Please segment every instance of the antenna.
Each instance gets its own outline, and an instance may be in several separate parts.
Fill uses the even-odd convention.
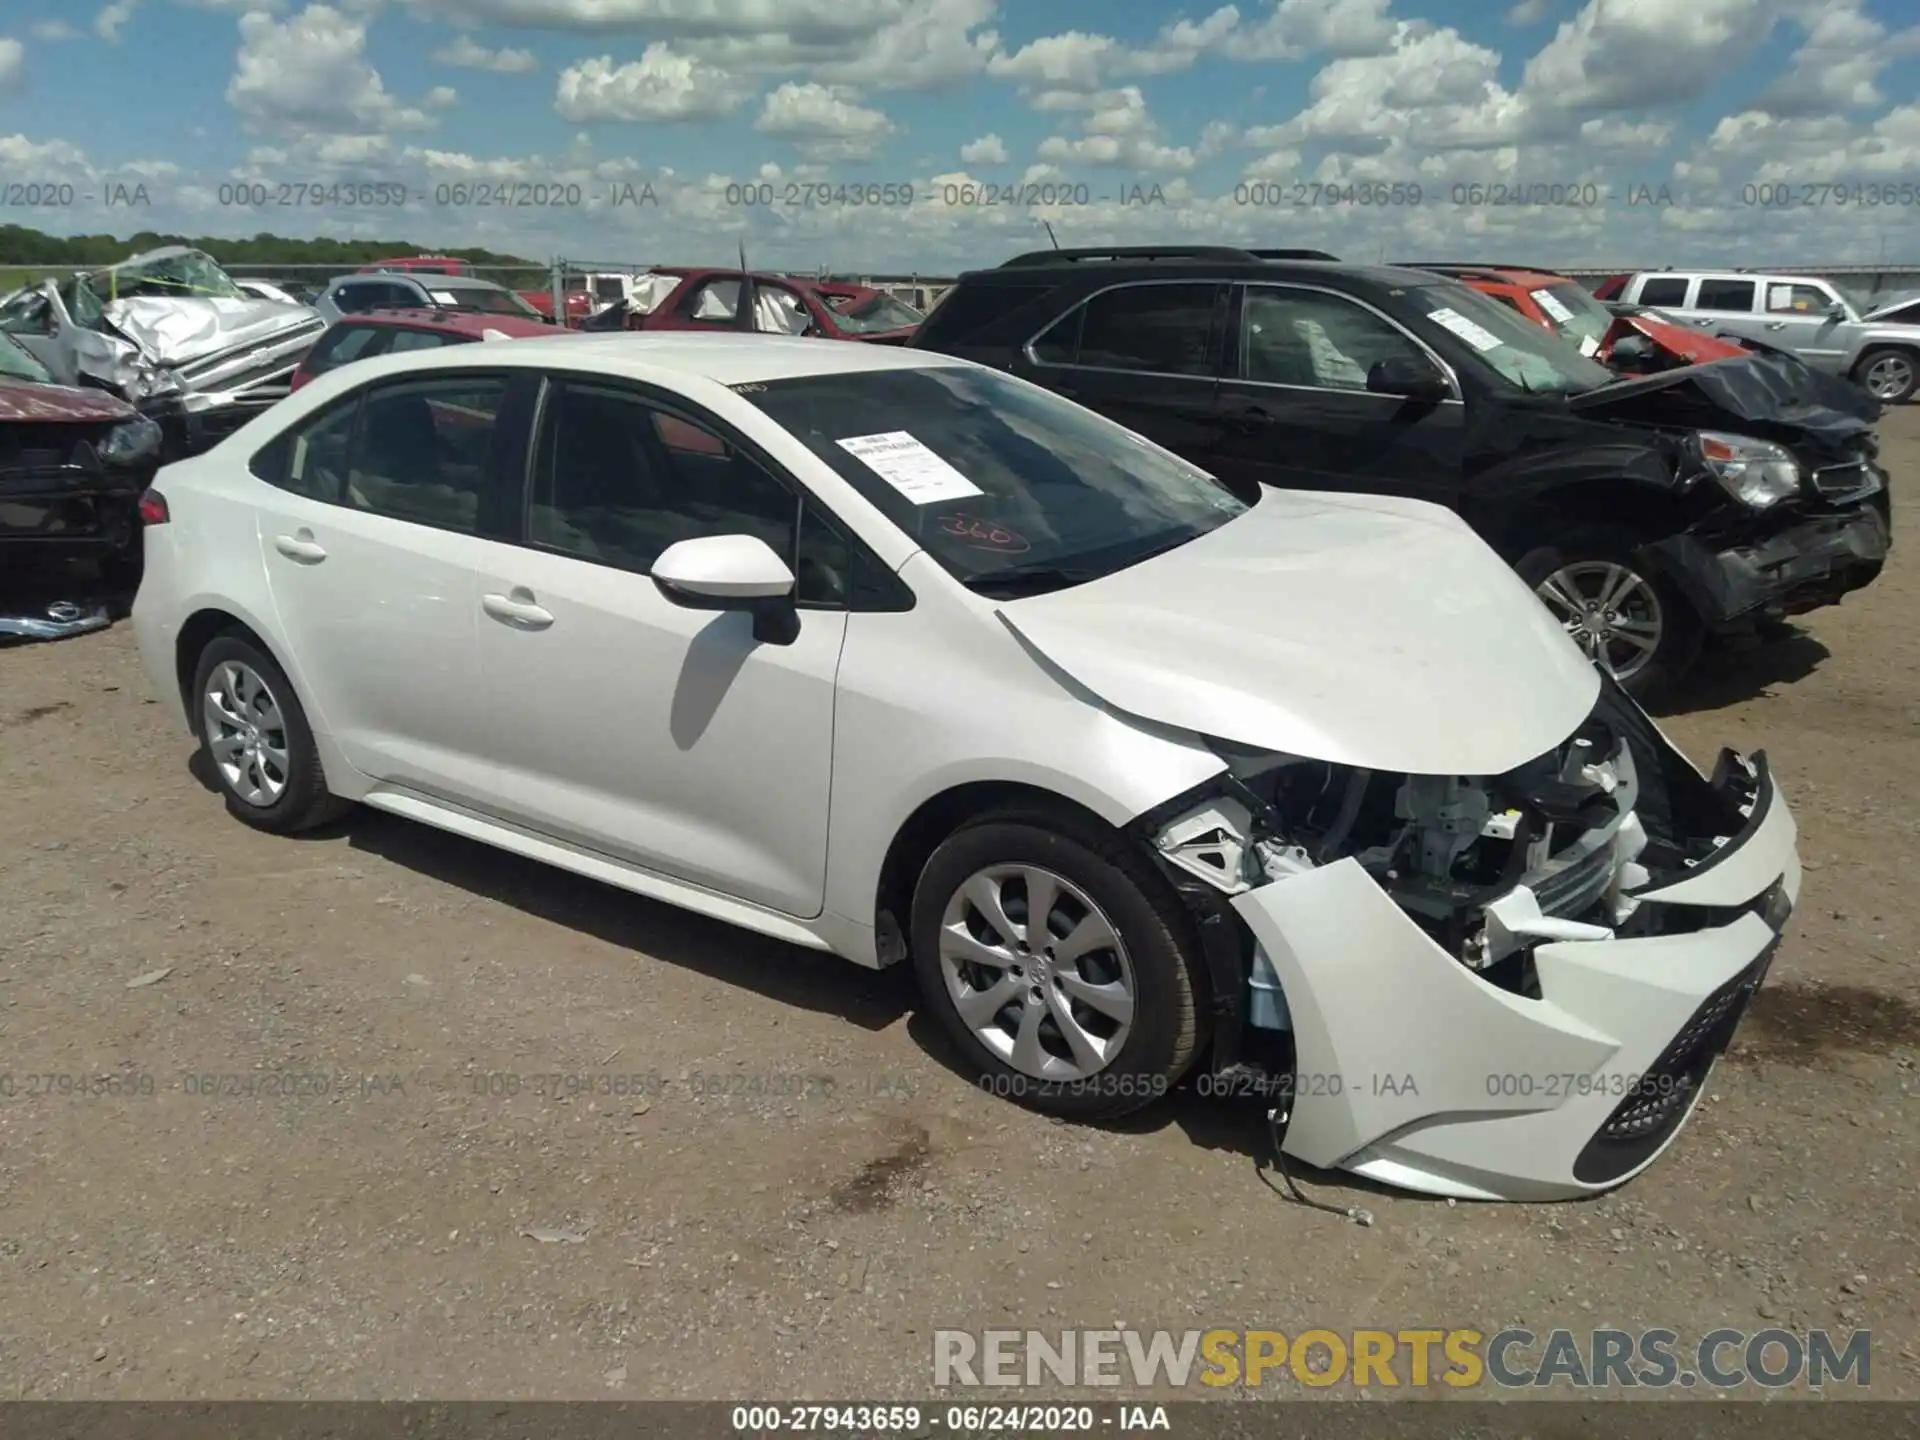
[[[743,276],[747,271],[747,261],[743,237],[738,243],[739,266]]]
[[[1043,218],[1042,223],[1048,235],[1053,247],[1056,251],[1061,248],[1050,222]]]

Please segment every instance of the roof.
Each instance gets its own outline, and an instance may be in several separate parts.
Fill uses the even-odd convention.
[[[968,368],[968,362],[921,350],[747,333],[717,334],[671,331],[571,333],[565,347],[498,345],[487,352],[487,365],[551,367],[562,354],[568,367],[642,380],[677,371],[728,386],[818,375],[942,368]],[[358,375],[397,374],[472,367],[475,359],[462,345],[398,356],[383,356],[355,362],[351,370]]]
[[[1089,277],[1112,282],[1115,276],[1159,276],[1184,279],[1217,276],[1251,280],[1264,275],[1306,277],[1335,275],[1382,287],[1397,288],[1435,283],[1433,272],[1397,266],[1345,262],[1334,258],[1309,259],[1300,257],[1324,252],[1288,251],[1243,251],[1220,247],[1193,247],[1183,250],[1129,249],[1122,247],[1106,251],[1059,252],[1066,257],[1054,262],[1046,252],[1034,252],[997,267],[966,272],[962,279],[969,283],[1029,283],[1036,274]]]
[[[1459,262],[1430,262],[1422,264],[1412,264],[1410,268],[1424,269],[1462,279],[1475,278],[1489,278],[1530,288],[1537,288],[1574,283],[1567,277],[1554,272],[1521,266]]]
[[[370,322],[382,326],[431,330],[465,335],[477,340],[488,330],[503,332],[511,336],[534,338],[573,333],[542,319],[498,312],[440,309],[381,308],[344,317],[342,324]]]
[[[497,291],[507,291],[508,287],[476,276],[394,270],[358,272],[336,277],[327,284],[329,289],[348,282],[380,282],[409,281],[428,290],[446,290],[469,289]]]

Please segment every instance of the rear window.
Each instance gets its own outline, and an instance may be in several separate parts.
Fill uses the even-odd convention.
[[[1059,288],[1054,284],[1042,282],[964,284],[949,292],[921,327],[915,342],[916,347],[937,349],[969,343],[1002,320],[1036,306]],[[1043,319],[1036,316],[1032,327],[1037,331]]]
[[[1643,282],[1638,298],[1639,302],[1651,306],[1673,306],[1684,305],[1688,283],[1684,277],[1652,277]]]
[[[532,306],[510,291],[496,289],[461,286],[443,288],[433,287],[428,291],[434,304],[446,308],[485,313],[507,314],[525,316],[539,314]]]
[[[357,359],[370,357],[381,352],[388,337],[383,326],[339,324],[327,331],[308,354],[304,367],[310,375],[316,375]]]
[[[1756,282],[1749,280],[1703,280],[1700,284],[1698,296],[1693,305],[1694,309],[1744,313],[1752,313],[1757,291]]]
[[[412,351],[437,349],[459,338],[444,333],[417,329],[397,329],[385,353],[402,353]]]

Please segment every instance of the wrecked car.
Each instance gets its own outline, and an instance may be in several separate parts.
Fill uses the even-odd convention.
[[[1835,602],[1878,576],[1890,544],[1890,504],[1873,428],[1880,406],[1857,387],[1792,360],[1751,354],[1629,379],[1475,289],[1434,273],[1210,247],[1041,251],[960,278],[955,295],[928,319],[910,344],[1003,368],[1098,410],[1211,472],[1248,497],[1260,487],[1402,494],[1453,508],[1516,569],[1585,650],[1640,699],[1651,699],[1687,672],[1706,640]]]
[[[1584,1195],[1619,1185],[1675,1138],[1766,970],[1801,885],[1794,820],[1763,757],[1726,754],[1703,776],[1570,640],[1507,566],[1446,507],[1404,498],[1264,490],[1246,502],[1199,468],[1082,407],[1005,373],[910,349],[664,334],[390,356],[324,374],[238,443],[164,470],[155,483],[135,628],[146,672],[199,743],[231,815],[268,833],[308,828],[359,802],[864,965],[911,964],[926,1005],[985,1089],[1064,1118],[1092,1119],[1141,1108],[1186,1080],[1265,1099],[1284,1154],[1422,1192],[1510,1201]],[[646,491],[613,483],[644,464]]]
[[[732,331],[856,341],[887,345],[905,344],[925,317],[895,297],[869,287],[739,270],[661,268],[640,279],[632,296],[612,302],[583,322],[582,328],[721,332]]]
[[[170,246],[137,255],[117,265],[31,285],[0,300],[0,328],[36,355],[61,384],[101,387],[127,400],[162,426],[170,459],[197,452],[213,445],[286,394],[293,369],[326,327],[312,307],[260,298],[242,289],[210,256],[184,246]]]
[[[56,385],[46,367],[10,337],[0,333],[0,634],[41,639],[60,638],[108,623],[103,593],[133,588],[141,554],[137,502],[159,464],[160,428],[129,404],[99,390]]]

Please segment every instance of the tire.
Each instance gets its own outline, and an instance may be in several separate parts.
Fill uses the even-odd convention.
[[[1851,377],[1884,405],[1898,405],[1911,400],[1920,384],[1920,357],[1903,349],[1883,347],[1869,350],[1856,365]]]
[[[349,811],[352,804],[329,793],[317,748],[300,700],[279,664],[250,640],[232,632],[215,637],[202,652],[196,667],[191,703],[203,755],[231,814],[251,827],[274,834],[290,834],[320,825]],[[245,747],[247,731],[219,719],[222,712],[238,721],[258,726],[258,739],[264,747],[256,759]],[[236,738],[244,743],[237,752],[230,747]]]
[[[1645,702],[1661,696],[1694,665],[1705,637],[1700,616],[1670,583],[1637,557],[1641,539],[1626,527],[1574,525],[1559,540],[1524,553],[1514,568],[1595,661],[1604,665],[1637,700]],[[1575,618],[1574,602],[1605,595],[1609,576],[1616,571],[1624,571],[1634,582],[1619,615],[1631,625],[1616,625],[1610,635],[1592,635]],[[1640,651],[1632,636],[1654,641],[1651,652]],[[1605,611],[1596,622],[1605,627]]]
[[[1070,817],[1029,809],[982,816],[954,833],[929,857],[915,889],[910,929],[914,967],[923,995],[985,1088],[1043,1113],[1079,1120],[1110,1118],[1141,1108],[1173,1089],[1204,1044],[1201,1020],[1205,974],[1185,909],[1164,877],[1124,837]],[[1107,927],[1119,944],[1089,949],[1069,966],[1059,954],[1014,953],[1026,932],[1024,870],[1054,881],[1058,897],[1049,912],[1055,942],[1078,932],[1076,921]],[[958,959],[962,949],[947,938],[951,924],[993,940],[997,931],[965,893],[991,885],[1000,892],[1000,912],[1019,934],[999,933],[997,950],[1012,963],[999,970]],[[1018,969],[998,1016],[975,1015],[994,1042],[990,1045],[960,1010],[960,995],[990,990],[992,977],[1009,977]],[[1072,1045],[1059,1017],[1063,1005],[1074,1028],[1097,1048],[1090,1054]],[[1131,1017],[1122,1030],[1113,1002],[1116,984],[1131,994]],[[1031,1014],[1031,1037],[1042,1064],[1019,1042]],[[1086,1003],[1099,986],[1100,1009]]]

